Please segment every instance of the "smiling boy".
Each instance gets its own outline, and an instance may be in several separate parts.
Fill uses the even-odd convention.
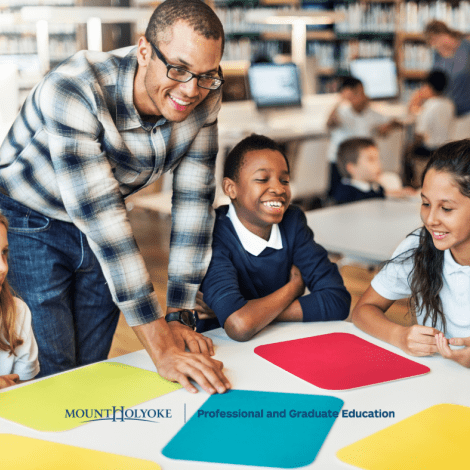
[[[225,162],[223,188],[231,203],[218,209],[214,231],[212,260],[201,287],[205,303],[215,312],[217,319],[200,321],[198,328],[207,329],[223,326],[230,337],[238,341],[247,341],[273,321],[313,321],[344,320],[349,314],[350,296],[345,287],[336,265],[330,262],[326,251],[314,241],[312,232],[307,225],[305,216],[299,208],[289,206],[291,195],[289,183],[289,165],[287,159],[278,145],[269,138],[254,134],[240,142],[229,154]],[[306,286],[310,292],[303,297]]]

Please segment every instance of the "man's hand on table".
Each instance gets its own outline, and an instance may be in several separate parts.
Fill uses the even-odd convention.
[[[160,375],[169,380],[178,382],[187,390],[192,393],[196,393],[197,389],[191,384],[190,379],[194,379],[208,394],[223,393],[231,387],[230,383],[223,373],[223,363],[210,357],[209,354],[214,354],[212,341],[193,331],[189,328],[177,322],[169,322],[179,324],[170,326],[163,317],[150,323],[133,327],[134,331],[152,359]],[[187,352],[183,349],[186,344],[191,351],[197,352]]]
[[[186,346],[190,352],[205,354],[209,356],[214,356],[215,354],[212,340],[193,330],[189,327],[182,324],[176,321],[170,321],[168,324],[173,335],[176,343],[179,348],[184,351]]]

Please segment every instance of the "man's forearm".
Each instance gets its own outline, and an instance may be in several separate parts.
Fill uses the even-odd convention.
[[[158,363],[162,353],[170,349],[177,348],[177,345],[165,318],[161,318],[142,325],[132,327],[136,335],[143,346],[149,354],[156,366],[158,367]]]

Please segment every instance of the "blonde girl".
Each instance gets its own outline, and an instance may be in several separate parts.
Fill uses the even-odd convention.
[[[0,389],[8,387],[33,378],[39,373],[38,349],[31,325],[31,314],[29,309],[23,301],[14,296],[7,281],[8,267],[8,240],[7,236],[8,222],[5,216],[0,213],[0,339]]]

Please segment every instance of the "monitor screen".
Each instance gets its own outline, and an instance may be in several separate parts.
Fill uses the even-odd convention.
[[[398,97],[399,91],[397,76],[396,65],[394,61],[390,58],[365,58],[351,61],[350,66],[350,72],[352,76],[362,81],[366,95],[372,99],[385,99]]]
[[[248,70],[248,81],[251,99],[255,102],[258,108],[278,107],[289,106],[300,106],[302,97],[298,67],[292,63],[283,64],[267,63],[252,64]]]

